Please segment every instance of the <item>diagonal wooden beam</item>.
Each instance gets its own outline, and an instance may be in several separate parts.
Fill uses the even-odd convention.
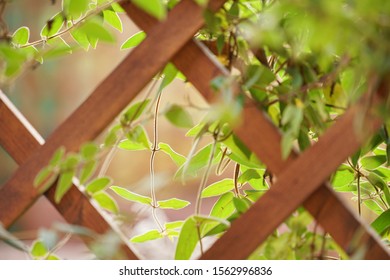
[[[370,249],[367,258],[381,259],[390,257],[388,252],[375,232],[360,219],[351,208],[344,204],[339,195],[334,192],[328,184],[324,183],[310,196],[302,203],[305,207],[321,225],[348,253],[351,242],[356,234],[363,232],[362,238]],[[253,107],[246,107],[244,111],[244,119],[241,128],[247,128],[235,131],[239,137],[267,166],[278,177],[299,155],[294,150],[288,160],[283,160],[281,154],[281,133],[261,111]],[[209,102],[214,99],[214,94],[209,85],[211,80],[219,76],[228,76],[229,72],[219,63],[209,51],[193,39],[187,43],[176,55],[172,61],[185,75],[188,79]],[[140,28],[148,32],[156,21],[139,10],[130,3],[126,3],[122,5],[130,17]],[[208,255],[203,258],[217,258],[212,248]],[[223,254],[218,258],[224,258]],[[240,258],[238,255],[233,258]]]
[[[49,161],[52,155],[58,147],[63,146],[69,151],[76,151],[82,143],[96,138],[99,134],[134,98],[159,70],[163,68],[193,35],[201,28],[204,22],[203,15],[203,9],[191,0],[183,0],[170,12],[167,19],[152,28],[147,37],[95,90],[81,106],[47,139],[46,144],[36,150],[19,168],[0,190],[0,220],[6,228],[13,223],[41,194],[33,186],[34,177]],[[226,0],[213,0],[208,2],[214,10],[221,6]]]
[[[306,151],[278,176],[277,182],[243,215],[233,223],[231,227],[214,245],[204,256],[204,258],[214,258],[233,259],[238,257],[245,258],[260,244],[300,205],[305,202],[328,177],[331,173],[362,145],[369,135],[376,131],[382,123],[380,118],[373,115],[367,115],[364,128],[368,130],[362,138],[356,130],[355,122],[358,116],[365,112],[357,105],[348,110],[339,121],[330,128],[311,148]],[[365,228],[367,233],[362,239],[366,259],[389,258],[388,252],[379,240],[369,235],[370,230]],[[245,238],[237,238],[245,231]],[[325,214],[331,219],[332,211]],[[237,130],[247,130],[242,127]],[[245,117],[252,119],[252,115]],[[368,243],[367,238],[371,239]]]
[[[54,199],[55,187],[51,188],[45,195],[68,223],[82,226],[92,230],[98,234],[104,234],[114,230],[122,241],[121,248],[117,255],[118,258],[133,259],[137,259],[136,255],[132,252],[126,239],[114,223],[110,222],[109,218],[104,218],[105,214],[91,204],[89,200],[76,186],[72,186],[70,190],[66,193],[61,202],[57,204]],[[3,92],[0,91],[0,120],[7,120],[5,121],[0,121],[0,144],[19,165],[23,163],[27,158],[44,143],[43,139],[12,103]],[[84,239],[88,246],[94,240]]]

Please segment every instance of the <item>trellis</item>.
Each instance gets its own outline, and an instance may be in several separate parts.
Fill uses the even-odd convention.
[[[122,4],[130,18],[148,34],[147,38],[125,58],[121,64],[102,82],[81,106],[44,141],[4,94],[0,92],[0,143],[19,165],[18,169],[0,189],[0,221],[7,228],[42,195],[33,186],[34,177],[48,162],[58,147],[63,146],[69,151],[76,151],[82,143],[92,140],[125,108],[151,79],[170,61],[176,66],[208,101],[212,102],[216,95],[209,86],[211,80],[219,76],[228,76],[229,72],[218,62],[207,48],[192,37],[203,26],[202,8],[190,0],[182,0],[169,14],[165,21],[158,22],[128,2]],[[294,151],[286,161],[282,159],[280,147],[281,136],[278,130],[256,106],[250,103],[244,108],[242,125],[234,131],[241,141],[259,157],[277,178],[276,182],[248,211],[235,221],[227,231],[201,258],[206,259],[245,259],[292,213],[302,204],[319,223],[350,256],[354,253],[356,241],[364,246],[364,259],[390,259],[389,252],[380,239],[340,198],[331,188],[327,180],[331,173],[363,144],[365,140],[380,127],[382,121],[369,110],[390,90],[384,82],[370,102],[363,100],[350,108],[311,148],[299,155]],[[123,240],[122,248],[126,259],[137,259],[120,230],[74,185],[58,205],[54,202],[55,182],[45,195],[69,223],[83,226],[102,234],[113,229]],[[364,113],[365,135],[357,135],[354,127],[356,115]],[[224,4],[225,0],[209,0],[209,8],[215,12]],[[366,94],[363,99],[373,95]],[[86,240],[87,245],[92,240]]]

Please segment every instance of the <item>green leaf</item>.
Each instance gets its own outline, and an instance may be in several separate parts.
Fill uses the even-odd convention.
[[[227,192],[220,197],[213,206],[210,213],[210,216],[223,219],[227,219],[229,217],[234,213],[236,209],[233,202],[234,194],[231,192]],[[208,224],[203,227],[202,231],[203,235],[206,235],[217,226],[213,224]]]
[[[109,131],[106,136],[104,141],[104,145],[107,147],[110,147],[116,144],[116,142],[118,139],[118,131],[122,129],[122,127],[119,123],[118,125],[113,126]]]
[[[113,213],[116,214],[120,211],[116,202],[110,195],[105,192],[99,191],[101,192],[94,193],[93,195],[93,199],[104,209],[108,210],[108,211]]]
[[[58,174],[55,172],[51,166],[47,166],[41,170],[40,171],[35,178],[33,183],[34,187],[41,187],[45,189],[47,188],[42,186],[44,184],[45,186],[49,184],[55,180]],[[54,176],[54,180],[53,178]]]
[[[151,205],[152,201],[153,200],[149,197],[143,196],[130,191],[124,188],[116,186],[111,186],[113,187],[110,187],[116,194],[125,199],[133,202],[137,202],[142,204]]]
[[[64,24],[64,20],[62,12],[60,12],[55,15],[49,20],[48,20],[46,24],[41,31],[42,32],[40,34],[42,38],[48,38],[56,34],[60,31]]]
[[[244,190],[244,192],[246,195],[246,196],[250,201],[255,202],[264,194],[264,191],[254,190]]]
[[[31,247],[30,251],[31,255],[37,259],[44,257],[48,252],[43,242],[39,240],[35,240],[37,241],[34,241]]]
[[[137,151],[144,150],[148,149],[143,144],[131,141],[127,139],[125,140],[120,142],[118,146],[120,148],[124,150],[133,151]]]
[[[341,169],[343,170],[338,170],[335,174],[332,179],[332,185],[335,189],[337,191],[342,191],[347,186],[349,186],[354,182],[355,178],[354,172],[348,169]]]
[[[72,185],[72,181],[75,171],[73,170],[71,171],[67,171],[61,174],[60,173],[58,184],[55,193],[55,202],[58,203],[59,203],[68,190],[70,189]]]
[[[78,27],[79,32],[84,33],[88,39],[89,42],[94,39],[97,39],[105,42],[109,42],[110,43],[115,42],[115,38],[112,33],[105,28],[98,20],[91,19],[91,20],[86,21],[79,29]]]
[[[90,45],[90,41],[89,41],[87,36],[83,30],[78,29],[74,29],[74,30],[70,32],[70,33],[72,37],[78,45],[82,47],[84,50],[88,50]]]
[[[263,178],[264,174],[264,170],[252,169],[247,169],[240,175],[238,179],[238,183],[243,184],[247,182],[251,185],[253,189],[258,190],[268,190],[268,186],[267,186],[265,181]]]
[[[203,7],[205,7],[207,4],[209,0],[194,0],[197,4]]]
[[[27,44],[29,40],[30,32],[29,28],[24,26],[17,29],[12,36],[12,41],[15,45],[20,46]]]
[[[230,191],[230,190],[234,189],[234,181],[231,179],[224,179],[220,181],[212,184],[205,188],[202,192],[202,198],[212,197],[215,196],[219,196],[225,193]]]
[[[61,147],[57,149],[55,153],[53,155],[49,163],[49,166],[54,167],[58,166],[63,159],[63,158],[65,154],[65,149],[62,145]]]
[[[114,2],[111,6],[113,10],[114,11],[118,13],[124,13],[125,11],[121,6],[120,4]]]
[[[125,125],[134,121],[138,119],[141,115],[149,103],[150,101],[150,99],[145,99],[147,100],[140,101],[134,104],[127,109],[121,117],[121,123]]]
[[[389,209],[384,212],[371,223],[372,228],[379,234],[382,235],[386,230],[390,228],[390,209]]]
[[[193,126],[193,122],[191,116],[185,109],[178,105],[172,105],[167,111],[165,114],[166,118],[174,125],[181,128],[190,128]]]
[[[84,143],[80,149],[80,153],[83,158],[87,160],[89,160],[94,159],[97,154],[99,151],[99,146],[94,143]]]
[[[58,37],[51,39],[46,43],[52,47],[50,48],[42,54],[43,59],[51,59],[59,57],[70,54],[73,52],[73,48],[68,45],[62,38]]]
[[[151,145],[145,130],[140,124],[129,131],[126,135],[126,136],[130,142],[134,142],[135,143],[140,144],[147,149],[150,149]]]
[[[231,152],[230,156],[228,157],[240,164],[251,168],[257,168],[261,167],[261,164],[254,154],[243,144],[239,138],[234,135],[232,135],[222,142],[224,143],[223,144],[227,146]]]
[[[275,76],[273,72],[268,68],[262,65],[250,65],[248,68],[245,79],[246,80],[245,85],[248,89],[255,85],[259,87],[264,88],[268,86],[269,84],[275,80]]]
[[[120,49],[122,50],[132,48],[138,46],[146,37],[146,33],[143,31],[141,31],[136,33],[129,38],[121,45]]]
[[[121,19],[115,11],[108,10],[104,10],[103,12],[104,20],[105,22],[114,28],[121,32],[123,32],[123,28]]]
[[[94,173],[96,170],[97,165],[97,161],[93,160],[91,160],[83,165],[81,169],[79,178],[80,182],[80,184],[84,184]]]
[[[185,221],[181,229],[179,236],[175,254],[175,260],[189,260],[199,240],[199,232],[203,232],[203,228],[208,224],[212,224],[212,227],[222,224],[229,226],[229,224],[227,221],[220,219],[211,217],[195,216],[189,216]]]
[[[98,178],[89,183],[86,187],[86,191],[90,194],[94,194],[95,193],[103,190],[109,186],[112,182],[111,178],[105,177],[101,177],[103,178]]]
[[[87,11],[90,0],[64,0],[63,3],[63,8],[67,16],[68,16],[72,19],[77,19],[83,14]]]
[[[186,207],[191,203],[189,202],[184,200],[176,199],[178,198],[167,199],[169,200],[158,201],[158,203],[159,207],[165,209],[174,209],[176,210],[181,209]]]
[[[184,221],[180,220],[182,221],[177,221],[166,223],[165,223],[164,227],[166,228],[164,229],[171,230],[176,229],[182,227],[182,226],[184,223]]]
[[[172,149],[168,144],[159,142],[159,149],[165,153],[174,161],[177,166],[180,166],[184,164],[186,160],[186,158],[182,155],[179,154]]]
[[[202,134],[207,131],[207,125],[203,123],[198,123],[200,124],[197,124],[186,133],[186,136],[189,137],[193,137],[197,138],[198,137]]]
[[[252,203],[245,198],[240,198],[234,197],[233,200],[234,205],[238,213],[242,214],[246,212],[250,207]]]
[[[186,176],[193,176],[195,177],[199,171],[207,165],[209,159],[213,144],[209,144],[196,153],[194,156],[181,166],[175,175],[175,178],[178,178],[183,175],[184,171]],[[220,152],[217,147],[217,150],[215,154],[214,159],[212,163],[214,164],[218,162],[220,158]],[[183,169],[186,168],[185,170]]]
[[[377,168],[383,164],[387,161],[386,155],[377,155],[373,156],[369,156],[365,157],[360,160],[363,167],[364,168],[368,170],[373,170]]]
[[[40,229],[38,234],[39,238],[39,240],[41,240],[47,250],[52,250],[56,245],[58,241],[58,235],[54,230]]]
[[[178,69],[171,63],[168,63],[165,67],[162,72],[163,78],[163,80],[161,84],[159,89],[160,91],[164,89],[167,86],[174,80],[178,73]]]
[[[165,19],[166,17],[167,12],[165,7],[162,1],[160,0],[147,0],[149,1],[141,0],[133,0],[132,2],[137,6],[152,16],[160,20]]]
[[[160,232],[157,230],[152,230],[145,233],[134,237],[130,239],[131,242],[136,243],[140,243],[153,240],[159,239],[164,237],[164,235]]]

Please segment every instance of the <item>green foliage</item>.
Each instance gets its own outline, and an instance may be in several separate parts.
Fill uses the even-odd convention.
[[[390,32],[385,18],[390,8],[388,1],[334,1],[318,0],[288,1],[284,0],[266,1],[229,0],[219,12],[213,13],[205,8],[204,14],[205,26],[196,34],[196,39],[203,42],[232,73],[229,77],[218,77],[210,83],[219,102],[209,108],[199,108],[190,102],[179,105],[175,103],[161,110],[156,102],[170,93],[170,84],[177,78],[186,79],[172,63],[168,63],[154,79],[161,81],[154,96],[133,103],[118,116],[119,120],[108,131],[101,145],[85,143],[77,153],[68,153],[62,148],[57,150],[48,164],[35,178],[34,185],[43,193],[58,179],[55,201],[59,203],[75,181],[79,182],[89,197],[117,220],[122,218],[116,199],[121,198],[130,203],[138,203],[148,207],[157,227],[131,238],[131,242],[140,243],[167,237],[177,242],[174,259],[191,259],[196,249],[202,250],[203,237],[217,238],[229,228],[230,223],[245,213],[271,186],[272,181],[266,166],[235,135],[235,125],[240,124],[242,110],[249,99],[278,127],[281,134],[281,156],[286,160],[293,149],[302,152],[317,141],[325,130],[330,126],[368,89],[376,90],[369,76],[382,80],[390,70],[389,49],[385,39]],[[23,26],[8,34],[0,43],[1,81],[18,77],[31,62],[45,63],[49,59],[70,54],[80,48],[87,50],[97,47],[98,42],[115,42],[114,30],[124,32],[119,13],[124,12],[120,5],[106,0],[63,0],[63,9],[48,19],[41,31],[39,41],[31,42],[29,27]],[[369,142],[338,168],[329,179],[333,189],[352,199],[364,213],[369,210],[375,216],[371,226],[384,239],[389,239],[390,177],[390,142],[388,116],[384,126]],[[340,258],[346,258],[345,253],[327,236],[319,233],[307,211],[299,209],[280,226],[284,230],[274,232],[252,255],[250,259],[306,259],[327,258],[327,250]],[[104,175],[104,166],[109,164],[117,147],[129,154],[130,161],[144,153],[150,155],[150,197],[113,185],[116,181]],[[173,179],[200,179],[199,195],[195,202],[172,197],[161,201],[155,182],[154,157],[159,151],[169,157],[177,167]],[[53,234],[44,233],[29,248],[0,227],[0,238],[20,250],[27,252],[35,259],[57,259],[52,249],[58,242]],[[186,136],[192,137],[193,145],[185,156],[176,152],[171,143],[159,142],[157,115],[162,114],[174,127],[188,129]],[[161,223],[155,211],[182,210],[191,204],[200,205],[203,199],[214,202],[207,217],[196,212],[187,216],[185,221]],[[134,0],[133,3],[157,19],[163,20],[179,0]],[[121,45],[120,49],[136,48],[147,37],[144,30],[134,34]],[[195,0],[200,6],[206,7],[208,0]],[[380,110],[386,116],[388,109],[388,105]],[[230,173],[230,166],[235,166],[236,174]],[[150,123],[154,128],[152,133],[147,133]],[[240,87],[238,95],[234,87],[237,83]],[[112,238],[102,239],[117,244]],[[216,178],[210,179],[215,168]],[[131,154],[142,149],[143,153]]]

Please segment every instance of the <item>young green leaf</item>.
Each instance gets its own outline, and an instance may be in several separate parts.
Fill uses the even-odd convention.
[[[124,13],[125,11],[122,7],[122,6],[115,2],[111,5],[113,11],[117,12],[118,13]]]
[[[178,69],[171,63],[168,63],[165,67],[162,72],[163,76],[163,80],[161,84],[159,89],[160,91],[164,89],[167,86],[174,80],[178,73]]]
[[[220,219],[211,217],[199,216],[189,216],[185,221],[182,227],[179,235],[178,242],[176,247],[175,258],[177,260],[189,260],[199,240],[199,234],[204,232],[203,228],[208,225],[214,227],[220,224],[223,224],[229,227],[229,223],[227,221]]]
[[[190,216],[190,217],[186,219],[181,229],[179,236],[175,254],[175,260],[189,260],[199,240],[198,232],[197,223],[193,217],[194,216]]]
[[[71,35],[75,42],[86,51],[89,49],[90,43],[90,42],[86,33],[82,30],[78,29],[74,29],[74,30],[70,32]]]
[[[242,214],[244,213],[248,210],[252,203],[245,198],[240,198],[234,197],[233,200],[234,205],[238,213]]]
[[[179,154],[172,149],[168,144],[159,142],[159,149],[165,153],[174,161],[177,166],[180,166],[184,164],[186,160],[186,158],[182,155]]]
[[[49,20],[48,20],[46,24],[41,31],[40,35],[41,35],[42,38],[48,38],[56,34],[60,31],[64,24],[64,19],[63,14],[64,13],[60,12],[55,15]]]
[[[379,234],[382,235],[386,230],[390,228],[390,209],[389,209],[384,212],[371,223],[372,228]]]
[[[190,128],[193,126],[193,122],[191,117],[190,115],[185,109],[178,105],[172,105],[167,111],[165,114],[166,118],[174,125],[180,128]]]
[[[261,164],[254,154],[242,143],[240,139],[234,135],[232,135],[222,142],[224,143],[223,144],[227,146],[231,152],[229,155],[229,158],[242,165],[245,166],[252,168],[257,168],[261,167]]]
[[[186,207],[191,203],[189,202],[184,200],[176,199],[178,198],[167,199],[169,200],[158,201],[158,203],[159,207],[165,209],[174,209],[176,210],[181,209]]]
[[[93,160],[91,160],[83,165],[80,171],[80,177],[79,175],[80,184],[84,184],[94,173],[96,170],[97,165],[97,161]]]
[[[143,144],[131,141],[127,139],[125,140],[120,142],[118,146],[120,148],[124,150],[133,151],[137,151],[144,150],[148,149]]]
[[[264,193],[264,191],[258,190],[244,190],[244,194],[245,193],[247,198],[252,202],[256,202]]]
[[[231,192],[227,192],[220,197],[213,206],[211,210],[210,215],[212,217],[223,219],[227,219],[229,217],[234,213],[236,209],[233,202],[234,194]],[[215,228],[216,225],[212,224],[206,224],[202,229],[202,236],[204,236],[208,234],[211,230]]]
[[[132,2],[137,6],[152,16],[160,20],[165,19],[167,12],[162,0],[147,0],[149,1],[141,0],[133,0]]]
[[[110,195],[105,192],[101,191],[100,191],[93,194],[93,199],[104,209],[114,214],[116,214],[120,211],[116,202]]]
[[[63,8],[66,14],[72,19],[77,19],[83,14],[87,11],[90,0],[64,0],[63,3]]]
[[[29,39],[30,33],[30,31],[28,27],[23,26],[16,30],[12,36],[12,42],[17,46],[21,46],[27,44]]]
[[[232,179],[228,179],[228,178],[212,184],[207,187],[203,190],[201,195],[203,199],[204,198],[216,196],[219,196],[223,194],[228,192],[234,188],[234,183]]]
[[[53,183],[54,183],[55,180],[58,174],[55,172],[51,166],[46,166],[48,167],[45,167],[39,172],[35,178],[33,183],[34,187],[39,187],[45,189]]]
[[[86,191],[90,194],[93,194],[103,190],[109,186],[112,182],[111,178],[105,177],[101,177],[103,178],[98,178],[89,183],[86,187]]]
[[[247,182],[251,185],[253,189],[258,190],[267,190],[268,188],[264,179],[263,178],[264,174],[264,170],[254,169],[247,169],[240,175],[238,179],[238,183],[243,184],[247,183]]]
[[[140,243],[153,240],[159,239],[164,237],[164,235],[160,232],[157,230],[151,230],[145,233],[134,237],[130,239],[130,242],[136,243]]]
[[[138,119],[141,115],[147,106],[150,102],[150,99],[145,99],[147,100],[137,102],[128,108],[124,113],[121,118],[121,123],[125,125],[134,121]]]
[[[32,245],[30,250],[30,254],[36,259],[39,259],[45,256],[48,252],[43,242],[39,240],[35,240]]]
[[[97,39],[105,42],[109,42],[110,43],[115,42],[115,38],[112,33],[105,28],[98,20],[96,20],[92,19],[87,21],[77,29],[82,33],[86,34],[87,37],[89,42],[91,42],[91,39]]]
[[[94,143],[86,143],[85,145],[84,143],[80,149],[80,153],[83,158],[87,160],[91,160],[92,159],[96,156],[99,151],[99,147]]]
[[[141,31],[136,33],[129,38],[121,45],[120,49],[122,50],[132,48],[138,46],[146,37],[146,33],[143,31]]]
[[[133,202],[137,202],[142,204],[151,205],[152,201],[153,200],[149,197],[143,196],[130,191],[124,188],[116,186],[113,186],[109,188],[112,189],[116,194],[125,199]]]
[[[182,221],[177,221],[166,223],[165,223],[164,227],[166,228],[164,229],[171,230],[176,229],[182,227],[182,226],[184,223],[184,221],[180,220]]]
[[[363,167],[364,168],[368,170],[373,170],[377,168],[383,164],[387,161],[386,155],[377,155],[373,156],[367,156],[361,159],[361,164]]]
[[[151,145],[151,143],[148,138],[147,134],[143,126],[139,125],[129,131],[126,135],[127,139],[131,142],[133,142],[141,145],[147,149],[150,149]]]
[[[60,173],[58,184],[55,193],[55,202],[58,203],[59,203],[68,190],[71,188],[72,184],[72,180],[75,172],[73,171],[75,170],[70,170],[72,171],[67,171],[61,174]]]
[[[122,21],[121,20],[117,13],[114,11],[108,10],[104,10],[103,13],[104,21],[108,24],[122,33],[123,31]]]

